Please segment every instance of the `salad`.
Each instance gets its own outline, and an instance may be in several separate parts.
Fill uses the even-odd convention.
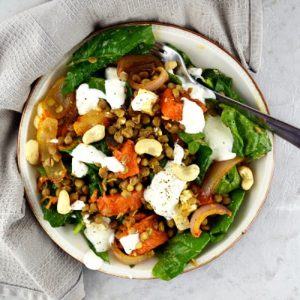
[[[109,251],[122,263],[132,267],[156,255],[158,260],[152,271],[154,276],[168,281],[182,272],[188,263],[195,263],[195,259],[207,245],[218,242],[225,236],[243,201],[246,192],[255,184],[249,162],[260,158],[271,150],[271,142],[267,132],[232,107],[216,104],[213,94],[196,85],[184,82],[178,73],[176,60],[164,62],[149,53],[155,42],[151,26],[128,26],[109,30],[92,37],[75,52],[68,63],[66,75],[57,79],[37,105],[37,112],[33,121],[36,131],[36,139],[28,140],[25,148],[27,162],[36,166],[39,173],[37,184],[44,217],[54,228],[72,223],[74,234],[82,234],[91,250],[86,254],[84,261],[87,266],[95,269],[99,268],[99,261],[109,263]],[[202,69],[195,66],[186,54],[177,49],[182,54],[191,76],[208,87],[239,101],[244,101],[233,89],[231,79],[217,69]]]

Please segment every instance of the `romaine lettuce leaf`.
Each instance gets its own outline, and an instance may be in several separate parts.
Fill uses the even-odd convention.
[[[272,147],[267,131],[263,129],[247,118],[242,114],[235,109],[231,107],[224,105],[220,105],[223,109],[221,116],[222,121],[226,126],[230,128],[234,139],[233,147],[232,151],[238,155],[238,156],[247,157],[254,160],[260,158],[270,151]]]
[[[139,54],[148,52],[155,42],[153,33],[152,32],[152,26],[128,26],[106,31],[90,39],[74,53],[69,63],[69,67],[63,88],[63,94],[67,94],[71,92],[83,82],[89,80],[90,76],[98,70],[107,66],[108,64],[113,63],[123,56],[128,53],[137,53]]]
[[[210,241],[210,234],[203,232],[199,238],[193,237],[190,232],[184,232],[177,235],[170,240],[159,255],[159,259],[152,271],[153,276],[160,278],[164,280],[170,280],[180,274],[184,269],[191,259],[196,258]]]
[[[183,132],[179,132],[178,134],[179,138],[187,144],[190,154],[195,154],[196,158],[195,159],[195,163],[199,166],[200,170],[200,172],[198,176],[195,181],[199,186],[201,184],[205,174],[212,162],[211,156],[212,154],[212,150],[204,140],[204,134],[200,132],[201,133],[194,134],[190,134]]]
[[[225,94],[227,96],[231,98],[241,102],[245,102],[234,90],[232,86],[232,78],[229,77],[224,74],[217,69],[205,69],[202,74],[202,78],[203,78],[202,82],[208,87],[217,92],[221,92]]]

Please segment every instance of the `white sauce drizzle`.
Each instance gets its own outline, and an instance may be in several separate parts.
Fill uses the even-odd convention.
[[[125,82],[120,80],[117,78],[112,78],[114,79],[109,79],[105,81],[105,88],[106,94],[105,98],[106,100],[110,105],[112,109],[120,108],[124,103],[125,101],[126,96],[125,89]]]
[[[202,73],[202,69],[200,68],[193,67],[189,67],[188,69],[188,73],[196,79],[201,78]]]
[[[86,252],[83,258],[83,262],[85,266],[89,269],[93,270],[97,270],[100,269],[104,262],[101,258],[96,255],[92,250],[88,250],[90,251]]]
[[[179,179],[173,174],[172,169],[172,165],[176,160],[176,163],[181,164],[183,156],[182,154],[183,150],[180,145],[175,144],[174,155],[174,161],[169,161],[165,167],[165,169],[156,174],[152,180],[151,184],[147,188],[144,193],[144,200],[150,203],[156,213],[164,217],[168,220],[172,219],[177,213],[176,207],[179,201],[179,198],[181,193],[185,187],[186,182]]]
[[[88,168],[84,163],[77,159],[73,157],[72,160],[72,175],[73,175],[78,178],[81,178],[87,174],[88,170]]]
[[[85,83],[80,85],[76,91],[76,105],[79,115],[83,115],[87,113],[92,110],[96,109],[100,98],[105,98],[105,94],[101,91],[97,89],[89,88],[88,84]]]
[[[95,148],[94,146],[81,143],[75,147],[71,153],[71,156],[77,160],[83,163],[87,163],[100,164],[104,167],[107,167],[110,171],[115,172],[123,172],[125,169],[121,162],[119,161],[114,157],[110,157],[106,156],[103,152]],[[72,171],[73,173],[73,168]]]
[[[203,111],[199,105],[198,105],[194,102],[184,97],[182,99],[184,102],[182,117],[182,120],[179,122],[185,126],[185,132],[188,133],[192,134],[202,132],[205,125],[205,120]]]
[[[233,137],[231,132],[229,128],[224,124],[219,116],[214,117],[212,116],[208,116],[204,130],[205,138],[206,141],[212,150],[213,150],[212,157],[215,160],[220,161],[232,159],[237,156],[232,151],[233,141]]]

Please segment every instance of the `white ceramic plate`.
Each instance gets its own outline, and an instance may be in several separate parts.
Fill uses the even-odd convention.
[[[36,137],[36,131],[33,125],[33,118],[36,113],[35,105],[45,94],[50,85],[65,71],[65,65],[74,49],[67,54],[61,62],[54,66],[53,71],[41,78],[34,87],[24,109],[19,131],[18,154],[18,162],[25,188],[27,199],[34,214],[43,228],[56,244],[69,254],[81,262],[85,253],[89,250],[87,244],[80,235],[74,235],[71,226],[52,228],[47,221],[43,221],[43,216],[39,201],[39,196],[36,186],[37,170],[25,161],[24,147],[27,140]],[[235,88],[242,97],[246,99],[251,106],[257,107],[264,112],[268,112],[268,108],[258,87],[244,68],[228,53],[206,38],[200,35],[179,27],[156,23],[152,23],[154,35],[158,41],[171,43],[188,54],[195,65],[204,68],[217,68],[233,78]],[[274,162],[272,150],[262,159],[252,164],[256,183],[247,196],[230,230],[222,241],[206,248],[197,260],[199,266],[207,263],[220,255],[234,244],[245,232],[258,213],[267,195],[272,178]],[[104,263],[99,270],[109,274],[123,277],[148,279],[152,278],[151,270],[156,262],[155,258],[131,268],[120,263],[111,255],[111,264]],[[188,265],[186,270],[195,269],[193,265]]]

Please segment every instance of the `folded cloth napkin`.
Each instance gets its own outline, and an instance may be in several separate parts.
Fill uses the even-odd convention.
[[[16,164],[16,144],[20,114],[34,80],[51,70],[64,54],[96,28],[119,22],[138,20],[154,20],[181,25],[202,33],[221,44],[237,57],[244,64],[256,72],[260,63],[262,32],[262,6],[260,0],[185,0],[85,0],[56,0],[41,5],[24,12],[0,24],[0,180],[1,184],[0,193],[0,294],[17,296],[29,299],[80,299],[84,297],[82,274],[82,266],[62,251],[47,237],[25,205],[23,188]]]

